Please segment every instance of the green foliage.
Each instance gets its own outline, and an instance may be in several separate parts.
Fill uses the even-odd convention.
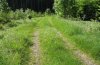
[[[16,27],[18,25],[17,22],[13,22],[15,21],[11,22],[7,24],[9,28],[10,27]]]
[[[0,24],[5,24],[9,22],[11,22],[11,21],[8,14],[4,12],[0,11]]]
[[[18,9],[15,11],[9,11],[8,13],[9,19],[13,20],[26,19],[30,17],[32,18],[41,16],[41,14],[35,12],[29,9],[25,10],[25,11],[22,9]]]
[[[68,48],[66,48],[64,40],[63,42],[62,40],[54,29],[56,28],[53,28],[52,24],[54,24],[54,22],[58,22],[59,21],[54,19],[56,18],[53,19],[48,16],[45,17],[41,18],[40,17],[38,22],[39,22],[38,26],[40,26],[39,33],[40,31],[39,38],[41,43],[39,45],[41,49],[41,56],[40,54],[41,57],[40,62],[41,60],[41,65],[82,65],[82,63],[74,56],[73,55]]]
[[[69,41],[73,44],[74,44],[79,48],[88,54],[90,54],[96,61],[100,61],[100,37],[99,39],[100,33],[100,23],[98,22],[94,22],[86,21],[88,22],[80,21],[66,20],[56,17],[57,18],[53,17],[52,18],[52,22],[54,27],[55,27],[63,33],[61,34],[65,34],[63,35],[68,38]]]
[[[0,30],[2,30],[4,28],[2,23],[1,25],[0,23]]]
[[[83,19],[88,20],[95,19],[96,17],[96,12],[97,8],[96,1],[85,1],[83,7],[82,5],[83,9],[83,15],[85,15],[85,18]]]
[[[96,15],[98,17],[96,17],[99,22],[100,20],[100,1],[99,0],[95,3],[97,4],[97,8]]]
[[[6,0],[0,0],[0,11],[3,11],[8,12],[10,10],[8,6],[8,2],[7,4]]]
[[[34,32],[33,28],[34,29],[36,25],[35,22],[27,22],[29,23],[24,23],[19,26],[12,28],[11,29],[2,31],[0,29],[0,65],[28,65],[29,60],[30,56],[29,57],[30,51],[30,49],[29,49],[32,44],[32,39],[31,41],[33,30]]]
[[[2,25],[5,26],[7,25],[9,27],[14,27],[18,25],[18,23],[14,21],[17,20],[23,20],[28,19],[29,17],[29,20],[31,16],[31,19],[35,17],[38,17],[43,15],[38,13],[37,13],[29,9],[25,10],[25,11],[22,9],[19,10],[6,12],[2,11],[0,11],[0,24],[4,24]],[[24,22],[26,21],[22,21]],[[21,21],[21,23],[22,23],[22,22]]]
[[[98,4],[96,3],[100,0],[87,0],[89,1],[85,0],[76,0],[76,2],[78,7],[77,11],[78,9],[78,17],[80,17],[84,20],[89,20],[93,19],[96,20],[97,16],[97,12]]]
[[[55,0],[54,7],[56,14],[57,14],[64,17],[80,17],[85,20],[98,19],[98,21],[100,17],[99,16],[100,10],[99,12],[100,7],[99,9],[100,3],[100,1],[98,0],[87,0],[89,1],[85,0]]]
[[[75,0],[55,0],[54,7],[55,11],[58,15],[66,17],[67,16],[71,16],[73,12],[72,13],[74,6],[75,8]]]
[[[51,13],[50,9],[48,9],[45,11],[45,15],[50,15]]]

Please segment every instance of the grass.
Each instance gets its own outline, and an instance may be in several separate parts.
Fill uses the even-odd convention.
[[[0,65],[27,65],[29,57],[30,50],[29,49],[29,48],[32,44],[32,39],[31,41],[32,35],[32,34],[36,25],[36,23],[34,22],[29,22],[27,23],[27,22],[19,25],[19,26],[7,29],[8,30],[4,30],[2,31],[1,29],[0,34]],[[24,21],[19,21],[22,22]]]
[[[99,63],[100,59],[100,23],[96,22],[82,21],[76,21],[63,19],[59,17],[53,17],[55,16],[51,17],[52,22],[54,27],[55,27],[63,33],[63,36],[64,34],[66,38],[67,37],[70,41],[70,42],[74,44],[79,48],[90,55],[96,60],[98,60]]]
[[[96,22],[84,21],[76,21],[65,19],[62,18],[54,15],[50,16],[46,16],[42,17],[34,18],[31,20],[27,19],[21,20],[23,19],[17,20],[11,20],[15,22],[11,23],[9,23],[4,26],[2,25],[0,25],[2,29],[0,31],[0,65],[28,65],[28,64],[30,57],[30,53],[31,53],[29,48],[32,46],[32,39],[33,33],[35,30],[34,28],[38,27],[40,33],[39,38],[41,43],[40,44],[41,54],[40,62],[41,60],[41,65],[82,65],[82,64],[78,58],[76,58],[68,48],[66,48],[64,44],[65,42],[61,40],[61,39],[54,30],[55,27],[58,31],[59,31],[73,44],[81,50],[85,52],[98,61],[99,64],[100,58],[100,23]],[[16,25],[17,22],[17,27]]]
[[[49,21],[48,23],[49,19],[48,21],[49,18],[47,16],[46,18],[42,18],[40,22],[39,23],[40,28],[41,26],[40,33],[40,43],[41,41],[40,45],[41,53],[41,57],[40,62],[41,60],[41,65],[82,65],[82,63],[74,56],[73,55],[70,51],[71,50],[66,49],[66,48],[63,41],[61,39],[54,30],[52,26],[51,26]]]

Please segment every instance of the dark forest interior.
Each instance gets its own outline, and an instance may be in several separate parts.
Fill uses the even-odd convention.
[[[31,9],[37,12],[43,12],[47,9],[51,9],[49,10],[53,11],[53,6],[54,0],[7,0],[9,6],[12,10],[21,9],[21,8],[25,10],[26,9]]]

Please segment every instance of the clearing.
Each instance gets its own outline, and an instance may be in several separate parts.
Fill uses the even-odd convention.
[[[52,16],[48,16],[33,18],[31,21],[24,24],[20,24],[19,26],[9,29],[5,31],[2,31],[2,37],[4,33],[6,35],[0,39],[0,46],[1,50],[0,51],[3,49],[4,52],[5,50],[5,54],[3,51],[0,55],[0,58],[2,58],[2,62],[0,62],[0,65],[20,65],[18,64],[25,65],[100,65],[100,37],[99,39],[100,33],[100,23],[96,22],[92,22],[86,21],[88,22],[82,21],[77,21],[68,19],[64,19],[60,17],[53,15]],[[3,60],[6,60],[7,62],[6,64]],[[14,60],[12,60],[8,58],[12,58]],[[7,42],[9,42],[9,46],[8,44]],[[1,47],[2,45],[2,49]],[[6,48],[8,49],[5,49]],[[7,55],[8,54],[10,55]],[[5,56],[7,57],[4,57]]]

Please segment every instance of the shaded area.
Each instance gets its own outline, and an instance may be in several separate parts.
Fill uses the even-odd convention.
[[[96,17],[96,7],[91,4],[87,5],[85,5],[83,9],[84,9],[84,18],[85,16],[84,20],[89,20],[97,18]]]
[[[92,20],[90,19],[96,20],[96,16],[97,8],[94,4],[93,6],[93,3],[88,3],[90,4],[85,4],[83,7],[83,11],[80,15],[81,19],[87,21],[88,20]]]
[[[24,8],[22,9],[26,10],[27,9],[31,9],[37,12],[43,12],[47,9],[51,9],[49,10],[53,11],[53,6],[54,0],[7,0],[9,7],[13,10]]]

